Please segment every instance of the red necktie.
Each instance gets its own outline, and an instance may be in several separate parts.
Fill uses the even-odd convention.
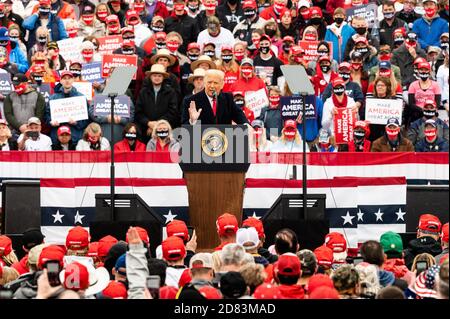
[[[216,116],[217,106],[216,100],[214,97],[212,100],[212,107],[214,116]]]

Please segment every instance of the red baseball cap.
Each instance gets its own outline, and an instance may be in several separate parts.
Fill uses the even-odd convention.
[[[221,52],[225,51],[229,51],[233,52],[233,47],[230,45],[222,45],[221,50]]]
[[[256,230],[260,239],[265,237],[264,228],[262,221],[258,219],[253,217],[248,217],[242,224],[242,226],[250,227],[254,227]]]
[[[180,238],[175,236],[171,236],[162,242],[162,246],[163,258],[168,261],[175,261],[184,258],[186,254],[186,249],[183,240]]]
[[[111,247],[117,243],[118,241],[115,237],[108,235],[99,240],[98,246],[97,253],[99,257],[106,257]]]
[[[337,77],[333,79],[331,83],[332,83],[332,87],[336,87],[340,85],[345,86],[345,82],[341,77]]]
[[[283,36],[282,42],[286,42],[290,41],[291,42],[295,42],[294,38],[291,36],[285,36],[284,38]]]
[[[340,233],[336,232],[332,232],[328,234],[327,234],[325,238],[325,245],[329,248],[335,253],[339,253],[343,252],[347,250],[347,243],[344,236]]]
[[[51,0],[39,0],[39,4],[40,6],[49,5],[50,7],[51,3]]]
[[[189,43],[187,47],[187,51],[191,50],[192,49],[196,49],[201,50],[200,45],[196,42],[193,42]]]
[[[63,285],[66,289],[75,290],[73,291],[85,290],[90,287],[89,280],[89,272],[86,266],[78,262],[74,262],[67,265],[64,271],[64,280]]]
[[[67,70],[63,70],[62,72],[61,70],[60,77],[61,79],[65,76],[67,75],[73,78],[74,77],[73,73]]]
[[[328,287],[318,287],[318,288],[313,291],[313,292],[309,294],[309,299],[340,299],[340,297],[338,291],[333,287],[334,288]]]
[[[431,67],[429,63],[427,62],[420,62],[419,64],[418,62],[417,68],[419,69],[424,68],[428,70],[431,70]]]
[[[328,247],[324,245],[322,245],[314,250],[314,253],[317,259],[317,263],[322,266],[329,268],[331,267],[333,260],[333,250]]]
[[[309,9],[310,10],[310,14],[311,16],[316,15],[320,15],[318,16],[323,17],[323,13],[321,8],[316,6],[314,6]]]
[[[138,19],[139,17],[139,13],[138,15],[137,11],[133,10],[127,10],[126,15],[126,20],[130,20],[132,18],[136,18]]]
[[[54,260],[59,261],[61,269],[63,266],[63,259],[65,255],[65,252],[63,248],[59,246],[55,245],[51,245],[43,248],[39,256],[38,263],[38,268],[42,270],[45,264],[45,263],[51,260]]]
[[[81,250],[86,248],[89,246],[89,242],[90,238],[89,233],[86,229],[80,226],[76,226],[68,231],[68,233],[66,237],[66,248],[69,249],[69,248],[73,250]],[[58,136],[59,134],[59,128],[58,130]]]
[[[449,241],[449,223],[447,223],[442,226],[441,237],[441,241],[448,243]]]
[[[91,242],[89,245],[89,249],[87,255],[87,257],[93,257],[93,258],[98,256],[98,247],[99,243],[97,242]]]
[[[112,22],[116,22],[119,23],[119,19],[117,15],[112,14],[112,15],[107,16],[105,20],[105,23],[108,24]]]
[[[280,256],[276,264],[275,265],[275,269],[277,273],[282,275],[289,276],[300,276],[301,272],[301,264],[299,259],[295,254],[291,253],[285,253]]]
[[[235,234],[239,228],[238,223],[236,216],[228,213],[222,214],[224,215],[219,216],[216,222],[217,231],[220,236],[226,235],[226,234],[230,233]]]
[[[134,28],[130,26],[125,26],[127,27],[123,27],[121,30],[121,33],[122,35],[127,32],[130,32],[134,34],[135,32]]]
[[[174,287],[170,286],[164,286],[160,288],[159,293],[159,298],[162,299],[176,299],[176,296],[178,292],[178,289]]]
[[[69,127],[67,126],[60,126],[57,131],[57,135],[59,136],[63,134],[67,134],[71,135],[71,131]]]
[[[315,290],[320,287],[325,287],[334,288],[334,285],[332,280],[328,275],[322,274],[314,274],[310,279],[308,283],[308,293],[310,294]]]
[[[356,36],[356,39],[354,39],[355,46],[357,43],[361,43],[368,44],[368,42],[367,38],[362,36],[358,36],[357,38]]]
[[[156,39],[166,39],[167,34],[165,32],[161,31],[157,32],[156,31],[155,38]]]
[[[426,101],[425,99],[424,106],[427,105],[433,105],[436,109],[437,105],[436,103],[435,100],[431,99],[427,99]]]
[[[178,285],[180,288],[185,286],[186,284],[190,283],[192,279],[191,275],[190,270],[189,268],[186,268],[182,273],[179,279],[178,284]]]
[[[265,40],[271,42],[271,38],[266,34],[262,34],[264,35],[261,35],[260,40],[261,43],[264,39]]]
[[[291,55],[295,55],[304,54],[305,52],[305,51],[302,47],[298,45],[295,45],[290,48],[290,53]]]
[[[419,222],[418,229],[429,232],[434,233],[440,233],[442,224],[438,217],[434,215],[430,214],[424,214],[420,216]]]
[[[242,4],[242,8],[244,9],[249,8],[256,9],[257,7],[256,2],[252,0],[245,0]]]
[[[12,243],[11,239],[7,236],[5,235],[1,235],[0,238],[0,256],[8,256],[12,251]]]
[[[207,285],[206,285],[204,286],[203,286],[198,290],[201,295],[207,299],[222,299],[222,295],[221,294],[218,290],[211,286]]]
[[[292,120],[286,120],[284,123],[284,128],[295,128],[296,130],[297,126],[296,121]]]
[[[278,287],[275,285],[268,283],[264,283],[260,285],[255,289],[253,296],[256,299],[283,299],[283,297]]]
[[[180,220],[172,220],[166,227],[167,235],[168,237],[172,236],[176,236],[181,238],[184,242],[189,240],[189,236],[188,229],[184,221]]]
[[[403,27],[399,28],[398,28],[394,30],[393,35],[397,34],[401,33],[399,34],[402,34],[403,37],[406,37],[406,29]]]
[[[427,60],[425,58],[421,57],[417,57],[414,61],[413,65],[414,64],[415,65],[421,63],[427,63]]]
[[[344,69],[351,70],[351,64],[347,62],[343,62],[339,64],[338,69],[339,70]]]
[[[320,62],[325,61],[327,61],[331,63],[331,58],[327,55],[323,55],[319,57],[318,62],[320,65]]]
[[[135,228],[137,231],[141,240],[146,244],[148,245],[149,243],[149,238],[147,230],[141,227],[137,227],[139,226],[135,227]],[[126,241],[127,243],[129,242],[128,237],[128,233],[126,237]]]
[[[114,299],[127,299],[128,295],[127,293],[127,289],[123,283],[116,281],[110,281],[107,287],[102,291],[102,295],[109,298]]]

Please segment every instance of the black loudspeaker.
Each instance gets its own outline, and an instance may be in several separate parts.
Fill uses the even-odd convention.
[[[40,228],[41,222],[40,195],[40,184],[39,180],[34,181],[28,180],[4,180],[2,183],[2,205],[3,211],[1,225],[1,234],[21,234],[26,230],[30,228]]]
[[[425,214],[432,214],[438,216],[443,225],[449,221],[449,186],[441,186],[429,185],[427,186],[407,186],[407,202],[406,209],[407,215],[405,215],[406,219],[406,231],[416,233],[420,215]]]

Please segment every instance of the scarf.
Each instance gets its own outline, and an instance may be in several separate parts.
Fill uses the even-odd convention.
[[[345,108],[347,107],[348,99],[346,94],[344,93],[342,102],[339,102],[335,94],[332,95],[332,99],[333,103],[336,108]]]

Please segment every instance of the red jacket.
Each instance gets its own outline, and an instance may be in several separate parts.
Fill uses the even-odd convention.
[[[263,80],[259,78],[256,75],[249,79],[247,79],[242,77],[242,76],[231,86],[231,90],[232,92],[236,91],[240,91],[244,93],[248,91],[257,91],[263,88],[266,89],[266,86]]]
[[[278,288],[282,295],[284,299],[304,299],[304,292],[303,288],[299,285],[279,285]]]
[[[227,71],[226,73],[225,71],[224,82],[224,86],[222,91],[227,92],[232,92],[232,90],[231,89],[236,82],[239,78],[239,72]]]
[[[403,278],[407,273],[409,271],[405,264],[404,259],[394,258],[386,260],[383,266],[383,269],[390,272],[394,273],[395,277],[398,278]]]
[[[277,16],[274,10],[274,9],[273,5],[265,9],[260,13],[260,17],[266,20],[268,20],[272,19],[278,23],[279,17],[280,16]]]
[[[129,144],[127,140],[123,139],[115,144],[114,147],[114,151],[117,152],[131,152],[131,150]],[[146,150],[146,145],[143,143],[137,140],[136,141],[136,146],[135,151],[138,152],[145,152]]]
[[[324,80],[323,72],[319,69],[316,73],[311,79],[311,81],[313,85],[315,90],[315,94],[318,96],[322,94],[329,83],[335,78],[340,77],[337,73],[332,71],[331,73],[330,82],[326,82],[325,78]]]
[[[370,152],[371,150],[371,142],[369,140],[365,139],[364,138],[363,151],[364,152]],[[347,144],[348,146],[348,152],[356,152],[356,147],[354,143],[352,142]]]
[[[19,262],[12,263],[11,268],[14,268],[19,274],[20,275],[30,272],[27,266],[28,256],[29,255],[25,255]]]

